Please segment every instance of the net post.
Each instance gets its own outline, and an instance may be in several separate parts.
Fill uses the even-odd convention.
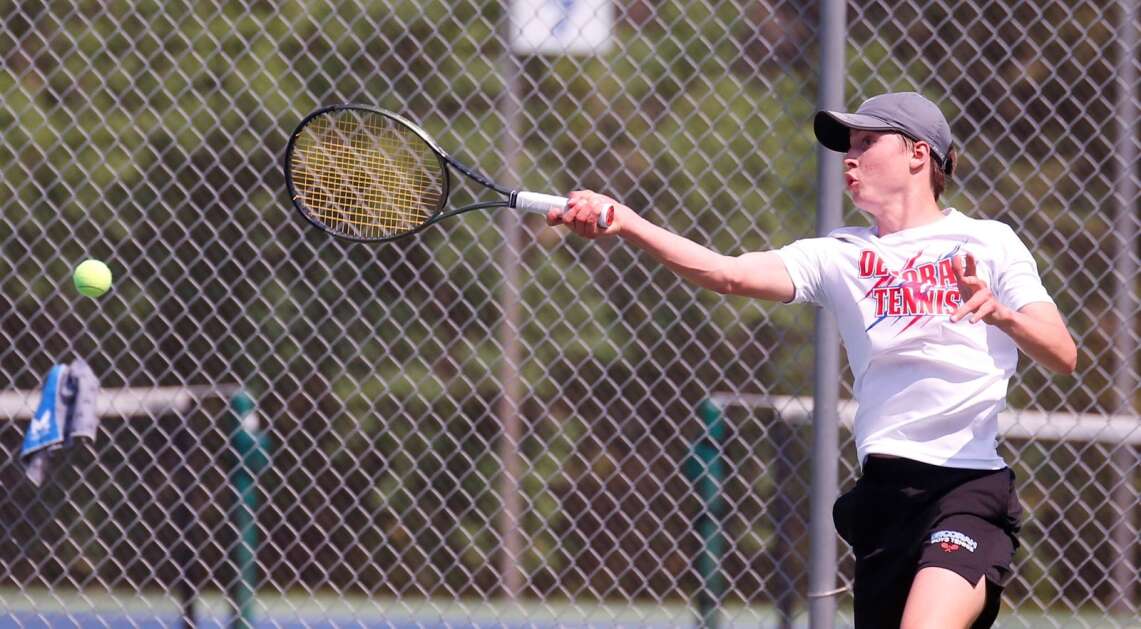
[[[702,401],[697,410],[703,429],[701,435],[691,444],[691,452],[684,465],[684,471],[701,502],[701,508],[695,519],[695,528],[701,541],[701,547],[697,554],[695,565],[700,583],[695,598],[699,628],[714,629],[719,625],[718,610],[724,594],[724,580],[720,568],[724,545],[724,536],[720,525],[726,505],[721,491],[725,477],[725,467],[722,455],[725,435],[725,424],[722,410],[714,400],[707,399]]]
[[[257,549],[259,545],[256,516],[258,505],[256,481],[259,473],[269,465],[269,443],[256,414],[254,400],[245,391],[238,391],[230,397],[228,418],[230,442],[234,459],[230,474],[230,480],[235,496],[230,518],[237,536],[230,555],[236,571],[227,596],[232,607],[230,629],[251,629],[254,625],[254,609],[257,587]]]

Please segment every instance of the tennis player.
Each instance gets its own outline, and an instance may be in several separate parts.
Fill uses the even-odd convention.
[[[957,162],[949,125],[937,106],[917,93],[885,93],[865,101],[855,113],[822,111],[815,114],[814,132],[821,145],[843,154],[844,180],[854,205],[870,216],[872,226],[839,228],[826,237],[801,239],[777,250],[725,256],[654,225],[615,199],[589,191],[571,192],[567,212],[548,214],[549,225],[565,225],[583,237],[618,236],[653,256],[686,280],[716,292],[790,303],[811,303],[830,310],[837,319],[852,371],[858,408],[854,429],[861,475],[855,486],[836,501],[833,514],[837,530],[855,551],[854,611],[857,628],[962,628],[991,626],[999,611],[1001,591],[1010,574],[1022,512],[1014,490],[1014,475],[997,452],[997,421],[1020,350],[1055,373],[1071,373],[1076,363],[1076,346],[1039,276],[1034,258],[1012,229],[1000,222],[974,218],[938,203]],[[599,214],[607,205],[615,208],[613,223],[604,231],[596,227]]]

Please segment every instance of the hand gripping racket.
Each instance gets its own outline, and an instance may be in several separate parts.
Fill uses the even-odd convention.
[[[383,242],[410,235],[445,218],[475,210],[508,207],[544,214],[553,208],[566,209],[566,197],[509,189],[452,158],[417,125],[392,112],[355,105],[335,105],[308,113],[288,140],[284,162],[284,175],[293,204],[310,223],[339,238],[356,241]],[[505,198],[445,210],[452,184],[449,166]],[[609,206],[599,219],[598,226],[604,230],[612,221],[613,208]]]

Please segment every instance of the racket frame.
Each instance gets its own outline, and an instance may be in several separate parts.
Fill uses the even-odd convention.
[[[565,204],[566,198],[511,189],[497,183],[482,173],[456,160],[417,124],[394,112],[362,104],[349,103],[331,105],[314,110],[304,117],[291,134],[287,143],[283,163],[283,170],[291,202],[309,223],[338,238],[358,242],[386,242],[412,235],[441,220],[471,211],[504,207],[517,208],[540,213],[546,211],[532,203],[535,197],[554,202],[559,199]],[[392,235],[381,237],[358,237],[332,230],[322,221],[318,220],[302,201],[294,183],[292,161],[296,140],[305,128],[316,118],[340,111],[355,111],[389,118],[411,131],[425,143],[439,161],[443,175],[441,193],[436,207],[429,217],[415,228]],[[450,210],[445,210],[452,188],[452,175],[449,166],[483,186],[505,196],[503,199],[476,203]]]

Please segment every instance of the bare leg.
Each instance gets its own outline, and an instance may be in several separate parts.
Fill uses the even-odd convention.
[[[900,629],[968,629],[983,610],[986,600],[986,588],[985,577],[981,577],[978,583],[973,586],[961,576],[948,569],[936,567],[927,567],[920,570],[914,578],[906,604]]]

